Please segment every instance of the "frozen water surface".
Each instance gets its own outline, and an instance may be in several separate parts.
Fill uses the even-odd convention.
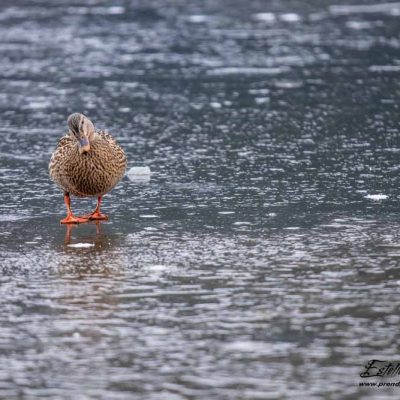
[[[24,0],[0,2],[0,399],[275,399],[292,398],[317,399],[400,398],[399,388],[362,388],[358,386],[363,365],[370,359],[399,359],[400,238],[399,233],[399,133],[400,7],[398,2],[352,1],[173,1],[59,1]],[[111,216],[107,223],[67,227],[58,225],[65,212],[61,194],[48,178],[47,165],[52,150],[65,128],[67,114],[80,110],[116,136],[128,154],[129,167],[150,166],[152,174],[146,179],[124,179],[104,201],[104,212]],[[94,200],[72,200],[77,215],[94,208]]]

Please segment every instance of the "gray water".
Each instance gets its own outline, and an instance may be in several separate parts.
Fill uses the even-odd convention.
[[[359,375],[368,359],[399,360],[400,233],[399,190],[400,3],[307,1],[177,1],[8,1],[0,4],[0,399],[282,399],[287,398],[314,399],[400,398],[400,388],[361,388]],[[129,167],[149,166],[153,173],[150,180],[124,179],[104,200],[103,211],[111,216],[109,222],[68,227],[58,224],[65,215],[62,194],[48,178],[47,165],[59,137],[66,133],[66,116],[75,111],[85,112],[99,128],[106,128],[116,137],[127,153]],[[73,199],[73,209],[77,215],[94,209],[94,200]]]

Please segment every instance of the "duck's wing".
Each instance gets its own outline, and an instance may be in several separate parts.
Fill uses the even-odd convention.
[[[118,163],[120,167],[125,169],[126,165],[126,157],[124,151],[117,142],[115,138],[108,132],[103,130],[96,130],[96,133],[102,137],[102,139],[106,141],[110,146],[110,147],[117,158],[118,159]]]
[[[55,150],[52,155],[50,162],[49,169],[53,166],[58,163],[62,163],[64,158],[67,155],[65,154],[74,144],[74,139],[68,134],[66,134],[66,135],[60,138],[58,142]]]
[[[100,135],[103,139],[107,140],[111,145],[118,145],[116,139],[107,131],[96,129],[96,133]]]
[[[64,148],[65,150],[68,146],[68,148],[75,143],[75,140],[69,135],[71,134],[66,134],[66,135],[60,138],[57,145],[56,151],[59,150],[63,151]]]
[[[68,133],[59,140],[55,150],[52,155],[49,164],[49,172],[52,179],[56,184],[64,189],[65,185],[64,173],[63,168],[67,154],[71,148],[75,143],[73,139]]]

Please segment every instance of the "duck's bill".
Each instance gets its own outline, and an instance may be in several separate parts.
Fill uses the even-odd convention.
[[[90,150],[90,144],[88,139],[87,138],[83,138],[79,140],[80,146],[80,152],[81,154],[86,153]]]

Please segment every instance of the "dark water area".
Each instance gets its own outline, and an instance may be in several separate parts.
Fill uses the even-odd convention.
[[[369,359],[399,360],[400,233],[399,196],[400,3],[364,1],[124,1],[37,1],[2,1],[0,7],[0,399],[287,399],[399,399],[400,388],[360,388],[360,373]],[[75,111],[85,112],[99,128],[107,128],[125,149],[129,167],[148,166],[153,171],[150,179],[125,178],[104,200],[104,212],[110,215],[110,222],[67,227],[58,224],[65,215],[62,194],[48,177],[47,164],[59,137],[66,132],[66,116]],[[93,200],[72,199],[75,213],[88,213],[95,205]]]

